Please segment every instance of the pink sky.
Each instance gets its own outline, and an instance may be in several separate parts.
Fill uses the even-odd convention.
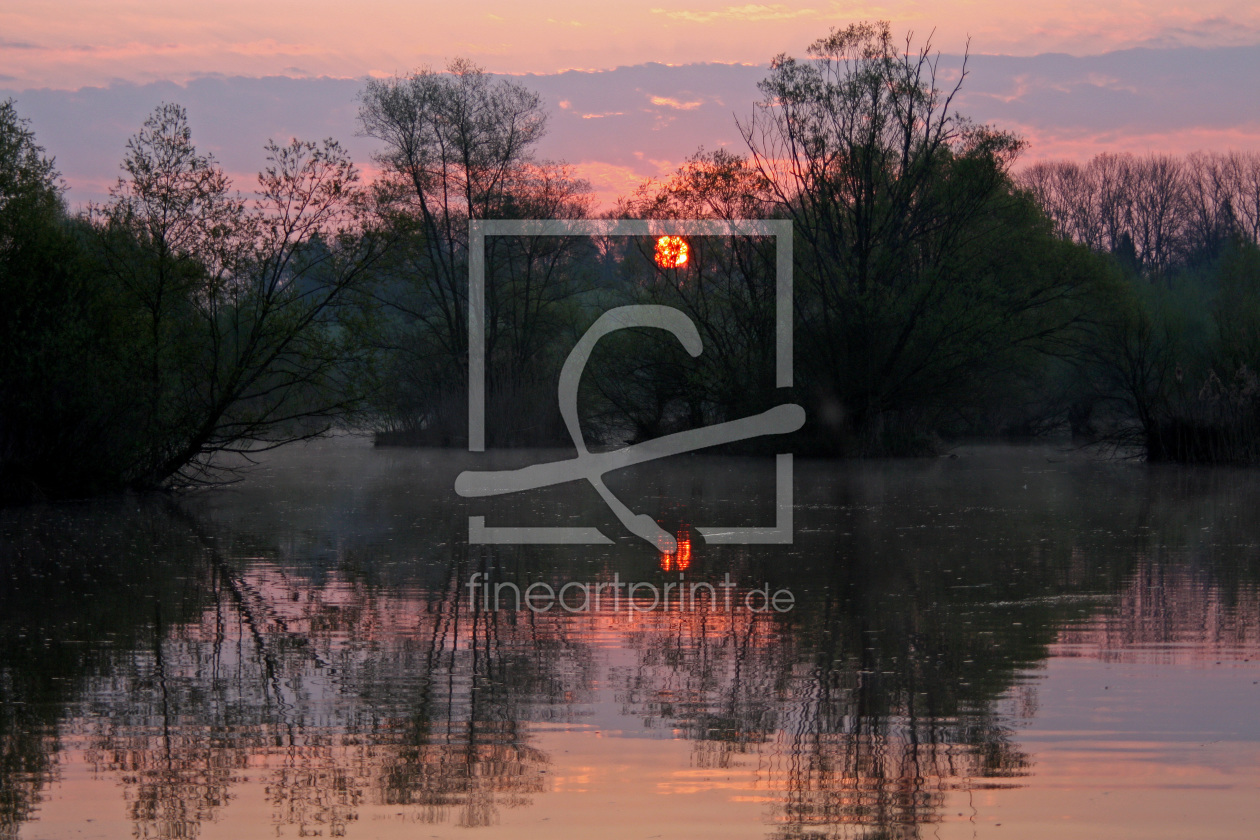
[[[824,2],[745,4],[635,0],[602,6],[566,0],[535,4],[480,0],[453,3],[322,0],[180,4],[150,0],[5,0],[0,7],[0,99],[13,95],[71,185],[71,202],[100,201],[116,175],[126,139],[161,100],[187,104],[198,145],[215,153],[245,190],[249,188],[267,138],[336,136],[366,165],[373,147],[355,134],[355,93],[367,75],[390,75],[464,56],[496,73],[530,74],[521,81],[541,92],[552,119],[542,156],[567,160],[592,182],[604,207],[646,178],[667,175],[699,146],[743,148],[734,120],[750,112],[768,61],[779,52],[797,55],[831,28],[864,19],[890,19],[895,32],[915,31],[917,44],[934,29],[934,45],[949,57],[969,47],[976,58],[960,104],[965,114],[1017,131],[1031,142],[1025,160],[1056,156],[1086,158],[1100,151],[1186,152],[1198,149],[1260,149],[1260,5],[1240,0],[1117,2],[1051,0],[1033,5],[996,0],[931,4],[893,0],[881,5]]]
[[[797,52],[832,26],[859,19],[889,19],[897,31],[936,32],[936,43],[945,52],[960,52],[970,36],[973,52],[1023,55],[1057,51],[1081,56],[1141,45],[1227,46],[1260,43],[1260,6],[1249,0],[1153,0],[1098,3],[1094,0],[1046,0],[1035,4],[990,0],[931,3],[891,0],[881,3],[845,2],[763,3],[646,0],[601,4],[571,0],[528,3],[494,0],[449,2],[309,0],[259,3],[230,0],[193,4],[154,0],[6,0],[0,11],[0,85],[9,88],[49,87],[76,88],[114,81],[185,80],[202,74],[358,77],[407,71],[424,64],[442,64],[455,55],[469,57],[493,71],[551,73],[568,69],[603,69],[652,61],[672,64],[700,62],[763,63],[779,52]]]

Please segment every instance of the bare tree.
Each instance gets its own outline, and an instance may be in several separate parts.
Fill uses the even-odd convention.
[[[1145,157],[1129,160],[1132,207],[1132,235],[1137,253],[1144,269],[1155,277],[1165,277],[1181,255],[1184,245],[1184,225],[1187,214],[1187,192],[1182,161],[1167,155],[1149,155]]]
[[[1095,250],[1105,250],[1106,233],[1101,218],[1101,206],[1100,173],[1093,167],[1080,165],[1072,161],[1042,161],[1020,172],[1019,183],[1033,194],[1035,199],[1055,223],[1057,232],[1065,238],[1079,242]]]
[[[1198,152],[1183,158],[1153,154],[1139,157],[1110,153],[1099,154],[1084,165],[1069,161],[1042,161],[1022,171],[1018,179],[1053,220],[1059,235],[1101,252],[1110,252],[1148,279],[1169,280],[1171,273],[1184,266],[1220,256],[1221,245],[1236,235],[1252,242],[1260,241],[1260,155],[1239,152],[1217,153]]]
[[[1247,153],[1234,152],[1230,155],[1229,166],[1235,197],[1234,209],[1244,234],[1250,241],[1260,243],[1260,153],[1255,152]]]

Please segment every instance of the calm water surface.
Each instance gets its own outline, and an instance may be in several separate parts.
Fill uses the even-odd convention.
[[[464,453],[374,449],[359,440],[338,440],[277,452],[238,486],[168,498],[137,497],[0,511],[0,838],[250,838],[254,837],[465,838],[1251,838],[1260,810],[1260,473],[1101,463],[1050,448],[976,447],[948,460],[872,463],[796,462],[794,546],[708,546],[698,537],[670,556],[623,532],[590,488],[576,485],[494,500],[461,501],[450,489],[459,470],[475,464],[519,464],[564,453],[517,453],[481,461]],[[773,461],[693,457],[628,470],[608,483],[636,511],[649,513],[669,529],[773,523]],[[517,609],[508,586],[498,609],[468,592],[471,575],[502,584],[708,583],[719,596],[665,609],[623,599],[578,611]],[[594,524],[616,539],[613,546],[468,546],[468,514],[502,525]],[[740,609],[751,589],[788,590],[795,602],[788,612]]]

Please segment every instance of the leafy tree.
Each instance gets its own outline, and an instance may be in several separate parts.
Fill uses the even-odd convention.
[[[9,102],[0,110],[0,318],[0,466],[6,499],[67,496],[209,478],[228,465],[223,455],[250,452],[320,433],[356,407],[362,396],[356,353],[341,317],[382,251],[382,239],[371,226],[367,197],[347,156],[334,141],[268,146],[269,161],[252,202],[239,197],[213,159],[196,152],[182,107],[161,105],[129,143],[121,176],[107,205],[93,208],[85,220],[65,217],[55,170]]]
[[[158,107],[129,145],[121,176],[107,206],[94,209],[105,274],[117,287],[137,324],[134,352],[141,365],[145,408],[128,482],[149,487],[177,475],[189,481],[203,478],[224,462],[219,455],[255,451],[324,432],[362,397],[345,374],[357,355],[338,319],[382,252],[382,240],[372,228],[366,192],[357,186],[358,172],[336,141],[268,144],[268,165],[259,176],[256,197],[251,203],[237,195],[213,158],[196,152],[183,108],[169,104]]]
[[[1044,216],[1012,186],[1008,169],[1024,144],[1012,134],[973,124],[950,109],[966,74],[947,92],[937,88],[938,66],[929,46],[896,45],[886,23],[863,23],[836,30],[811,45],[806,62],[780,55],[760,87],[765,98],[741,131],[776,210],[795,221],[800,330],[797,359],[806,360],[804,379],[815,403],[819,442],[822,448],[874,452],[909,451],[923,446],[922,432],[932,430],[944,412],[973,400],[990,378],[1005,375],[1029,362],[1032,353],[1074,323],[1079,313],[1070,301],[1085,281],[1062,264],[1046,265],[1031,257],[1055,257]]]
[[[470,220],[516,218],[578,218],[590,212],[589,186],[564,165],[535,161],[534,150],[547,125],[538,95],[512,80],[497,80],[465,60],[456,60],[443,72],[425,69],[406,77],[369,81],[361,95],[360,120],[364,133],[384,143],[377,159],[385,172],[380,185],[399,241],[376,296],[384,309],[375,338],[389,362],[381,403],[384,426],[447,442],[463,434],[468,345],[468,237]],[[486,342],[490,430],[547,423],[558,428],[559,415],[526,418],[520,405],[533,406],[531,373],[570,320],[573,297],[585,287],[576,281],[572,258],[581,246],[578,240],[531,237],[491,239],[486,248]]]
[[[62,187],[54,163],[36,142],[28,123],[19,116],[11,100],[0,104],[0,502],[99,490],[109,486],[119,466],[116,428],[125,411],[123,400],[125,378],[118,351],[123,332],[108,289],[92,273],[83,225],[66,216],[61,199]]]
[[[21,224],[34,224],[61,210],[59,177],[52,159],[45,156],[44,149],[37,145],[28,121],[18,115],[12,99],[0,103],[0,209],[5,226],[0,234],[0,247],[6,261],[12,260],[23,241]]]

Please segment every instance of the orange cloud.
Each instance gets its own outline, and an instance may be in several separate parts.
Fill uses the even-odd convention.
[[[635,155],[643,162],[637,167],[615,164],[594,160],[583,160],[573,165],[576,174],[590,183],[598,206],[605,210],[613,208],[619,200],[634,193],[637,188],[650,179],[665,177],[677,169],[681,161],[647,160],[640,154]]]
[[[671,19],[699,23],[708,23],[716,20],[749,22],[803,18],[816,18],[822,15],[815,9],[793,9],[782,4],[747,4],[740,6],[729,6],[724,9],[713,11],[671,10],[656,8],[651,10],[653,14],[663,15]]]
[[[671,108],[677,110],[692,110],[699,107],[703,104],[703,100],[687,101],[680,101],[679,99],[668,97],[650,96],[650,101],[653,105]]]

